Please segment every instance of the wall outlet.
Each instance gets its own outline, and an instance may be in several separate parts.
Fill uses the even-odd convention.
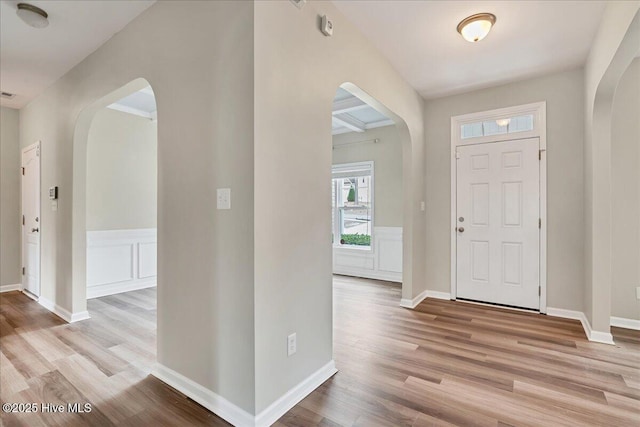
[[[636,297],[639,301],[640,299],[640,286],[638,287],[636,287]]]
[[[296,333],[292,333],[294,334],[290,334],[287,338],[287,356],[291,356],[296,353],[297,349],[297,340]]]

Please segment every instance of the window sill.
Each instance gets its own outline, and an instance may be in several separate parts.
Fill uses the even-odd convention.
[[[371,246],[346,245],[333,245],[333,249],[348,251],[370,252],[372,252],[372,250]]]

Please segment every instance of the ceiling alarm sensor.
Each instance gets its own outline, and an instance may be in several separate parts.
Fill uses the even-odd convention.
[[[321,30],[324,35],[328,36],[332,36],[333,32],[333,23],[325,14],[322,18]]]

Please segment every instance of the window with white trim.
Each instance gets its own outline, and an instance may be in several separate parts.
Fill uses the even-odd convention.
[[[335,247],[370,249],[373,227],[373,162],[360,162],[358,163],[341,164],[332,166],[332,217],[333,243]]]

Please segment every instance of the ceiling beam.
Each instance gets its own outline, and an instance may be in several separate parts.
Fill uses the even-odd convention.
[[[335,101],[333,103],[332,113],[335,115],[366,108],[370,106],[355,96],[341,100]]]
[[[347,114],[337,114],[332,116],[332,120],[341,126],[345,127],[353,131],[358,132],[363,132],[367,129],[365,123]]]
[[[114,103],[106,107],[108,108],[130,114],[138,116],[152,120],[155,120],[157,116],[157,112],[151,112],[151,113],[138,109],[127,106],[118,103]]]
[[[341,128],[336,128],[332,129],[332,135],[336,135],[341,134],[352,132],[353,131],[344,127],[339,127]]]
[[[365,128],[366,130],[371,129],[392,125],[396,124],[393,120],[389,119],[385,119],[379,121],[368,123],[365,124]]]
[[[147,94],[155,97],[155,95],[151,87],[152,86],[147,86],[139,91],[139,92]]]

